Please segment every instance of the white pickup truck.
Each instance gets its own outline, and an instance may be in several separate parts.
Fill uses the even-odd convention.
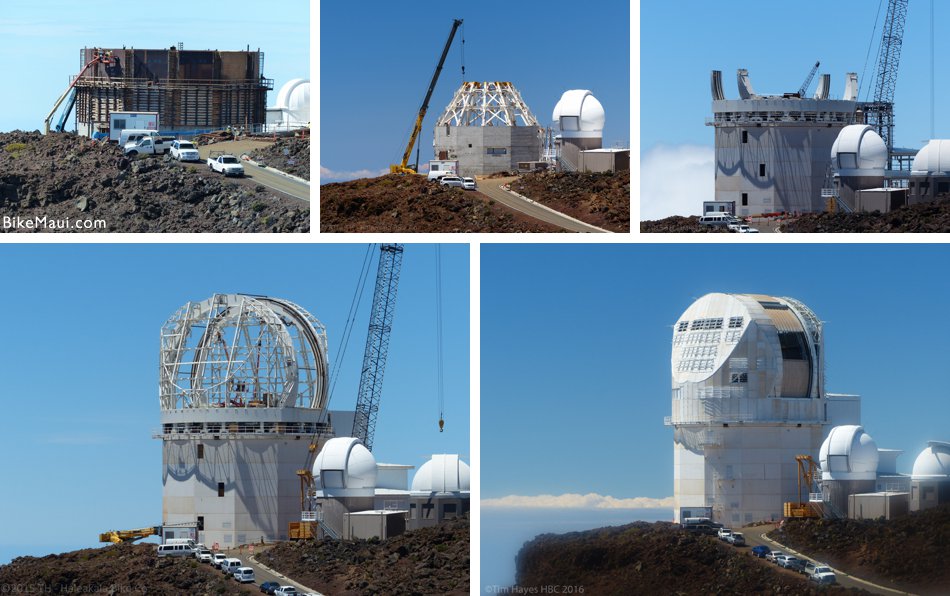
[[[133,157],[140,154],[147,155],[162,155],[168,153],[171,147],[172,141],[163,139],[156,136],[146,136],[138,141],[129,143],[124,146],[124,153],[129,156]]]
[[[211,156],[207,160],[207,164],[210,170],[222,173],[226,176],[244,176],[244,171],[243,166],[235,156],[228,154],[223,154],[219,152],[211,152]]]

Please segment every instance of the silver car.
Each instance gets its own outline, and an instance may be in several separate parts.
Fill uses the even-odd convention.
[[[440,185],[444,187],[463,187],[463,181],[460,177],[456,176],[445,176],[440,180]]]
[[[462,179],[462,188],[465,190],[476,190],[476,183],[474,178],[466,177]]]

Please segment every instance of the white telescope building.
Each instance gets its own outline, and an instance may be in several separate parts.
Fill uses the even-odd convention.
[[[798,466],[794,456],[804,454],[817,459],[827,426],[860,423],[860,399],[852,395],[830,395],[825,392],[822,323],[808,307],[794,299],[762,295],[712,293],[697,299],[674,324],[672,346],[672,415],[664,422],[674,429],[674,514],[677,522],[686,517],[710,517],[716,522],[732,525],[782,518],[783,503],[798,500]]]

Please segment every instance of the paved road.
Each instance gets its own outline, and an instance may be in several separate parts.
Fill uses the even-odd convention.
[[[230,178],[246,185],[253,186],[260,184],[291,198],[310,203],[310,185],[279,174],[272,169],[258,167],[242,161],[245,169],[245,177],[241,179]],[[201,163],[195,164],[202,173],[208,173],[206,161],[211,151],[228,151],[239,157],[241,153],[245,152],[254,148],[268,146],[270,142],[249,142],[237,141],[198,146]],[[216,176],[222,177],[216,173],[210,173]]]
[[[526,201],[501,189],[502,186],[516,179],[515,177],[502,178],[482,179],[477,180],[479,192],[489,198],[507,207],[539,220],[559,227],[566,230],[576,232],[606,232],[594,226],[581,222],[561,213],[551,210],[536,203]]]
[[[747,527],[739,530],[744,536],[749,547],[760,545],[766,546],[773,550],[779,550],[788,554],[793,554],[801,558],[810,559],[805,555],[779,545],[766,539],[763,535],[774,529],[775,525],[762,525],[764,526]],[[846,574],[836,569],[835,571],[837,582],[841,587],[862,589],[872,593],[886,595],[903,594],[907,593],[882,587]],[[796,572],[789,570],[778,568],[776,569],[781,572],[794,575],[802,576]],[[777,567],[773,564],[762,559],[758,559],[762,564]]]

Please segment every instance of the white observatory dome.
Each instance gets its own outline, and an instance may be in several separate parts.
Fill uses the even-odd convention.
[[[887,162],[887,148],[882,138],[868,125],[855,124],[847,126],[841,130],[832,147],[831,156],[834,165],[839,171],[848,170],[879,170],[882,174]]]
[[[674,326],[671,365],[673,386],[682,399],[714,389],[745,398],[788,397],[819,397],[821,378],[820,321],[808,308],[796,300],[762,295],[712,293],[699,298],[680,317]],[[762,415],[768,417],[774,415],[764,411]],[[693,414],[683,412],[684,416],[692,418]]]
[[[912,173],[917,174],[943,174],[950,173],[950,140],[932,140],[918,152],[913,161],[912,168]]]
[[[297,78],[289,81],[283,85],[277,95],[275,105],[267,108],[267,124],[278,130],[288,130],[306,127],[310,121],[310,83],[308,79]]]
[[[941,479],[950,478],[950,443],[938,441],[929,441],[927,447],[918,456],[913,466],[912,475],[912,480]]]
[[[454,492],[465,492],[470,491],[470,467],[456,454],[435,454],[430,460],[423,464],[413,478],[411,492],[437,493]]]
[[[864,431],[863,427],[855,425],[843,425],[832,428],[828,436],[821,445],[819,457],[823,480],[876,480],[879,459],[878,448],[873,438]]]
[[[561,98],[554,108],[552,118],[558,125],[563,137],[569,138],[584,137],[601,137],[605,122],[605,114],[603,106],[592,94],[589,90],[568,90],[563,93]]]
[[[314,486],[329,496],[372,496],[376,486],[378,467],[375,458],[359,439],[351,437],[337,437],[327,441],[319,453],[313,465]]]

